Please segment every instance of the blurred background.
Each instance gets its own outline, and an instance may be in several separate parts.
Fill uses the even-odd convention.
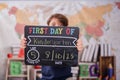
[[[76,26],[80,28],[80,33],[81,35],[84,39],[86,41],[85,44],[89,43],[93,41],[93,39],[99,42],[106,43],[110,43],[112,44],[112,48],[111,49],[112,55],[115,55],[116,57],[116,80],[119,80],[120,72],[120,61],[119,63],[120,57],[120,32],[120,0],[34,0],[36,1],[28,0],[23,0],[19,1],[15,0],[7,0],[5,1],[0,1],[0,62],[0,80],[5,80],[5,73],[7,62],[6,63],[7,55],[8,53],[12,53],[11,48],[12,47],[15,45],[20,45],[20,40],[23,33],[24,35],[24,30],[23,30],[25,25],[47,25],[46,22],[49,16],[50,16],[55,13],[61,13],[67,16],[69,20],[69,26]]]

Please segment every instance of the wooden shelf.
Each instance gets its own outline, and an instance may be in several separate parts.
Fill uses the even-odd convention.
[[[97,79],[99,77],[78,77],[81,79]]]
[[[8,77],[27,77],[27,75],[8,75]]]
[[[25,78],[26,80],[30,80],[29,77],[29,66],[25,65],[24,60],[24,58],[12,57],[14,58],[8,58],[7,61],[6,76],[6,80],[9,80],[10,78],[10,80],[14,78]],[[12,61],[15,62],[20,62],[22,66],[21,67],[21,72],[22,70],[21,74],[12,75],[14,74],[11,75],[10,72],[10,64]]]
[[[14,57],[15,58],[10,58],[7,60],[13,60],[24,61],[24,58],[20,58]]]

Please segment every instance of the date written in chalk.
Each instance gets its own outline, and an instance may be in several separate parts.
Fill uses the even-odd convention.
[[[64,49],[63,53],[59,53],[54,51],[54,50],[50,51],[45,51],[45,54],[43,60],[52,60],[50,61],[59,60],[65,61],[68,60],[73,60],[75,58],[74,53],[69,53],[65,52],[65,51]]]

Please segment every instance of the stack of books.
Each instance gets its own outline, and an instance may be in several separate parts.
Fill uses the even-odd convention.
[[[81,56],[79,61],[82,62],[98,62],[99,61],[99,57],[102,56],[112,56],[111,49],[111,44],[107,43],[98,43],[94,44],[90,44],[86,47],[85,47],[82,55]]]
[[[77,66],[75,67],[71,67],[72,79],[73,80],[77,80],[78,76],[79,67]]]
[[[11,46],[11,49],[14,56],[18,55],[20,50],[20,45],[19,44],[15,44]]]

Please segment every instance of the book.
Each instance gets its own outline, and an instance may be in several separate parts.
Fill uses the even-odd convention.
[[[97,60],[98,51],[99,45],[97,44],[95,44],[95,51],[93,61],[94,62],[98,61]]]
[[[80,62],[82,58],[83,53],[84,49],[82,52],[78,52],[78,62]]]
[[[89,53],[89,58],[88,58],[91,63],[92,61],[92,59],[94,55],[95,49],[95,44],[91,44],[91,49]]]
[[[111,56],[111,47],[112,49],[110,42],[108,45],[108,56]]]
[[[108,56],[108,51],[107,53],[108,49],[108,44],[106,43],[104,43],[104,56]]]
[[[85,56],[86,56],[85,59],[85,61],[89,61],[89,57],[91,54],[90,53],[92,45],[90,44],[89,43],[88,49]]]
[[[101,54],[100,52],[101,56],[104,56],[104,44],[102,43],[100,43],[100,48]]]
[[[89,47],[85,47],[83,51],[83,53],[81,57],[81,61],[85,61],[86,54],[87,52],[87,48]]]
[[[13,55],[17,55],[18,54],[20,49],[20,45],[18,44],[13,44],[11,47],[11,48]]]
[[[78,74],[79,67],[71,67],[71,73]]]

